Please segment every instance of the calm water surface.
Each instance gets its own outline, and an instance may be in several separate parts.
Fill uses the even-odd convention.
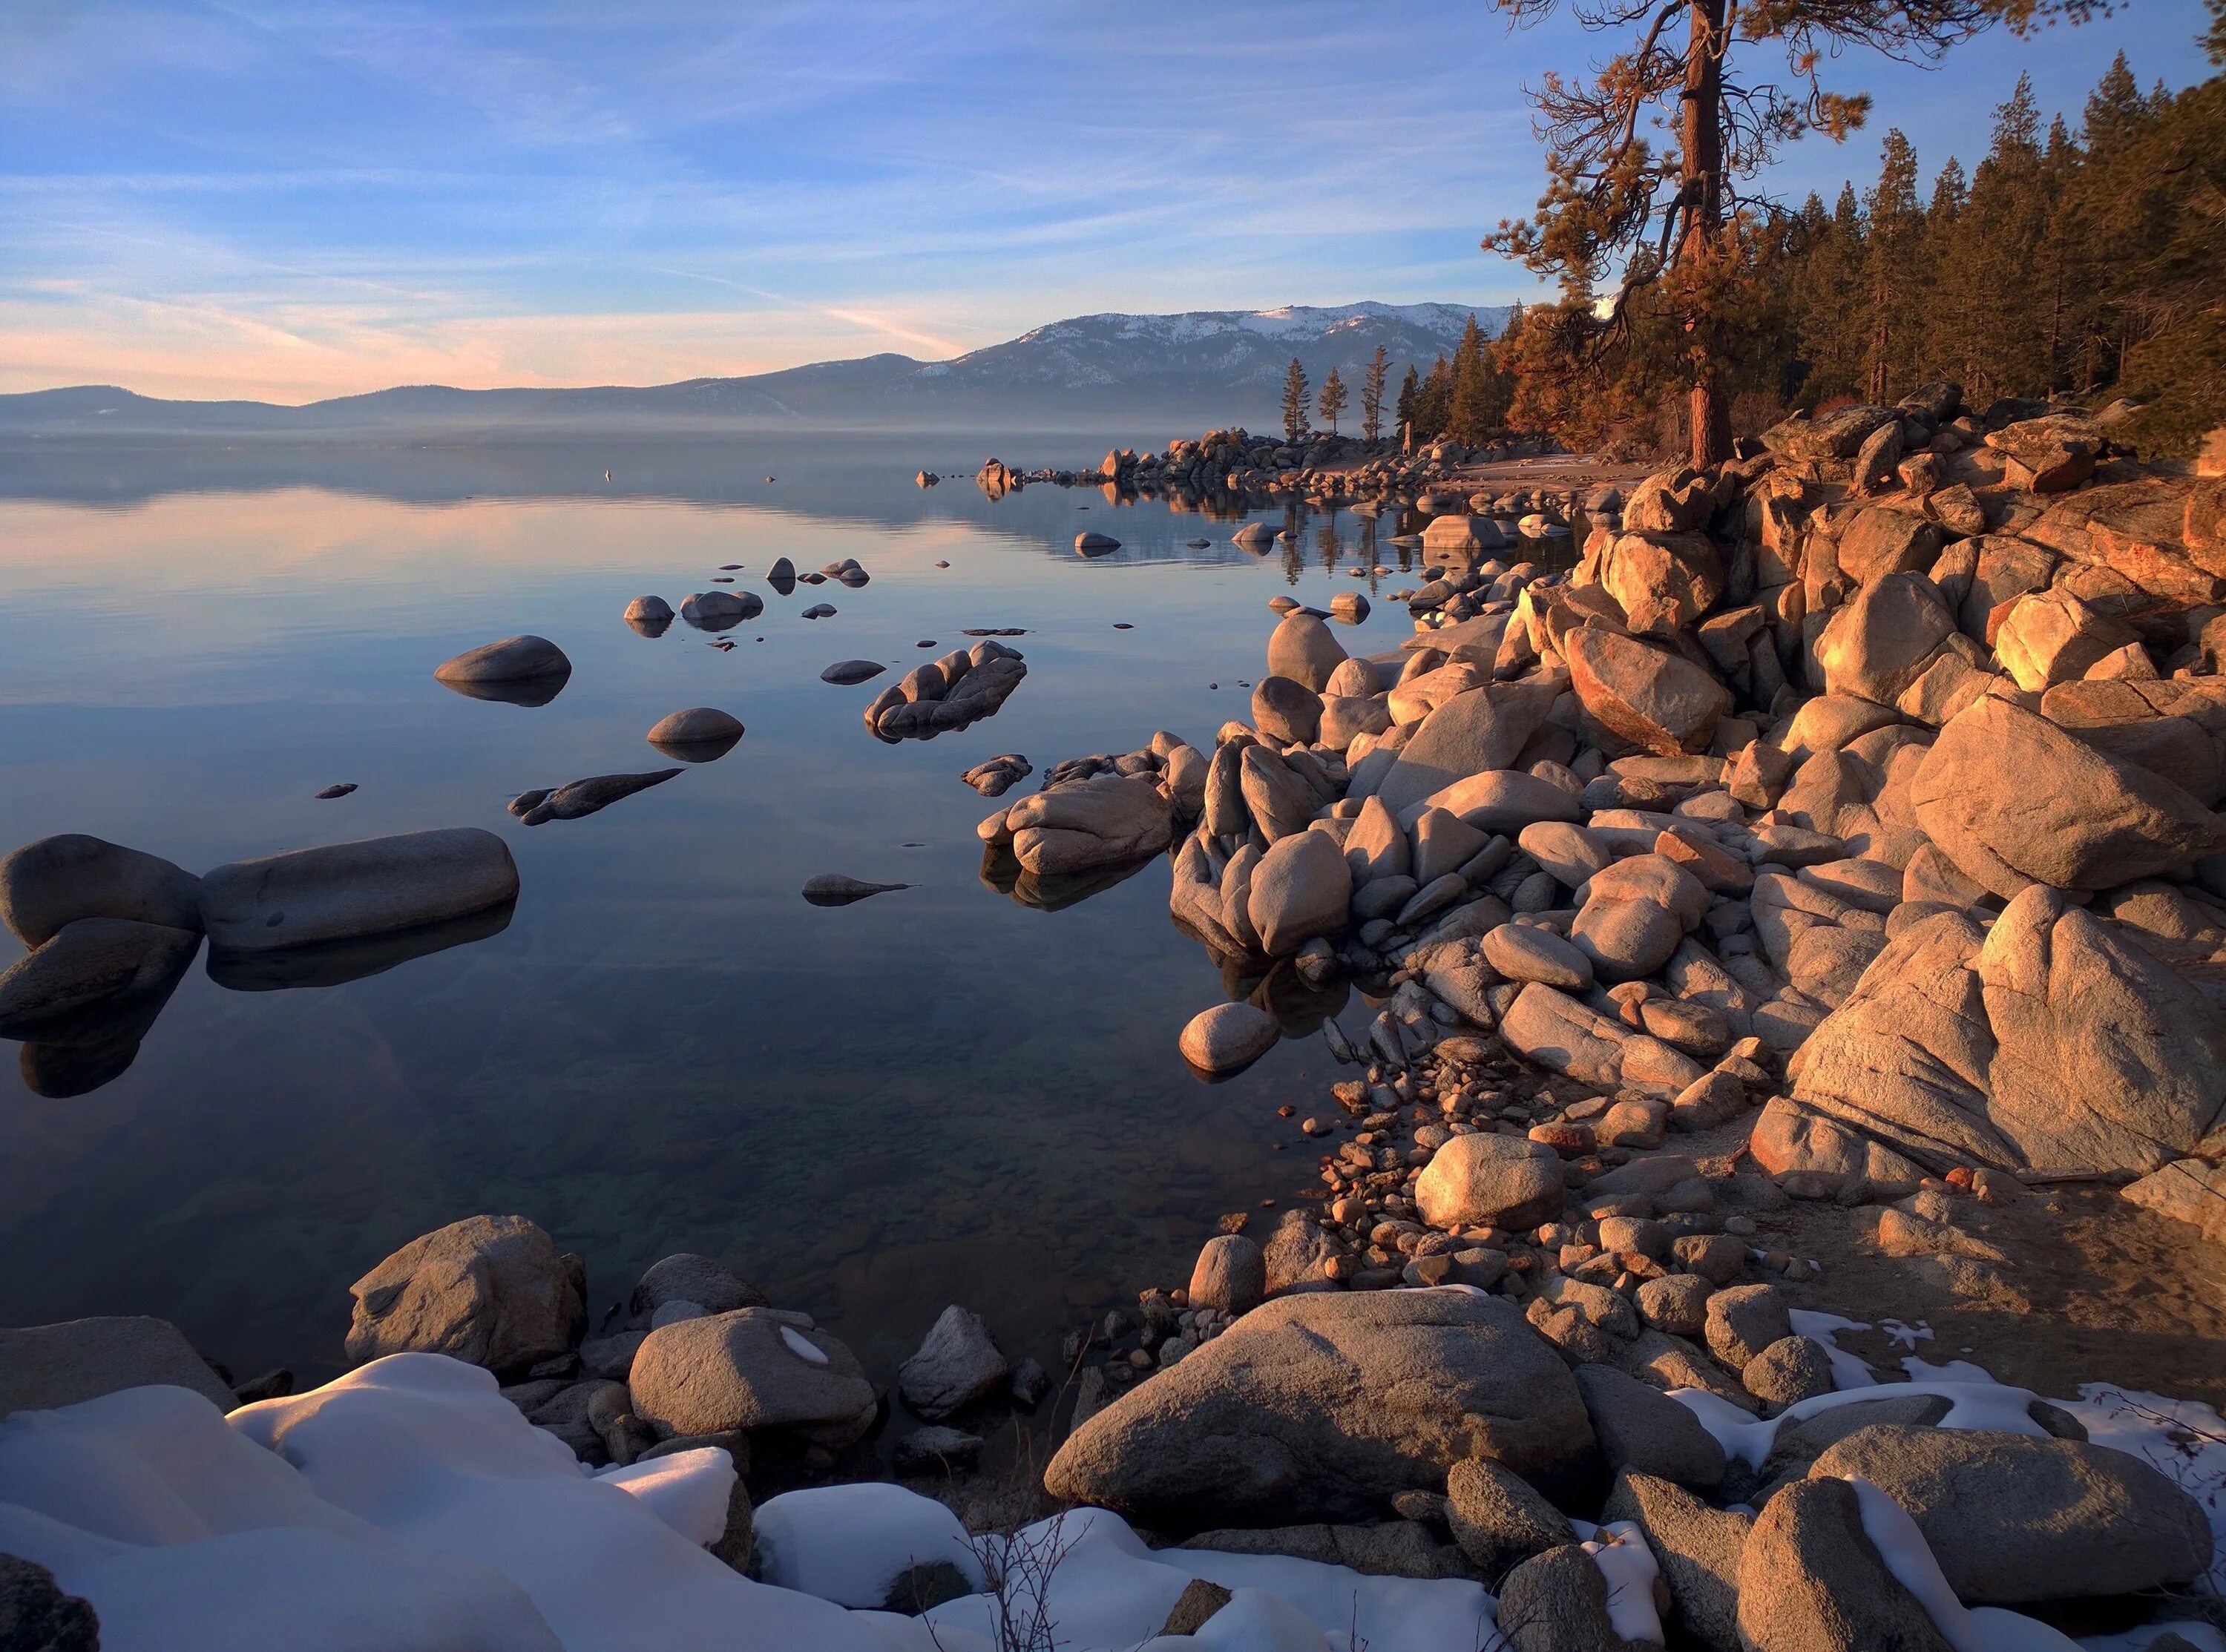
[[[54,832],[92,832],[203,871],[231,860],[375,835],[468,823],[500,832],[518,861],[523,894],[502,932],[338,986],[249,993],[219,986],[197,963],[122,1077],[70,1100],[39,1096],[0,1064],[0,1324],[120,1312],[162,1314],[242,1375],[285,1362],[315,1377],[338,1366],[350,1280],[410,1236],[474,1211],[524,1213],[586,1258],[597,1311],[661,1254],[698,1249],[825,1320],[884,1376],[950,1300],[983,1312],[1009,1352],[1050,1358],[1059,1329],[1145,1283],[1178,1280],[1218,1215],[1306,1185],[1313,1160],[1275,1104],[1315,1099],[1331,1074],[1319,1039],[1293,1039],[1231,1083],[1200,1085],[1176,1054],[1180,1025],[1226,991],[1213,962],[1169,922],[1164,862],[1058,912],[1027,908],[983,883],[975,825],[991,808],[956,776],[998,752],[1052,762],[1136,746],[1161,727],[1206,747],[1224,718],[1246,715],[1278,591],[1322,606],[1344,588],[1366,524],[1314,518],[1295,551],[1255,561],[1228,543],[1234,524],[1045,486],[993,504],[965,480],[989,451],[1017,463],[1091,464],[1104,441],[965,437],[834,443],[675,442],[360,453],[16,453],[0,471],[0,849]],[[862,655],[900,670],[964,643],[963,626],[1021,626],[1029,675],[998,716],[927,742],[876,743],[859,712],[891,677],[846,689],[817,680],[829,662]],[[592,774],[666,766],[642,736],[666,712],[700,703],[733,711],[749,731],[733,753],[588,819],[525,829],[503,810],[512,793]],[[555,639],[576,664],[563,693],[538,709],[466,699],[434,682],[431,668],[466,646],[522,631]],[[646,640],[620,620],[636,594],[682,600],[730,562],[769,605],[722,652],[684,624]],[[873,582],[772,593],[762,571],[783,554],[804,569],[855,556]],[[804,880],[826,871],[916,886],[839,910],[805,904]],[[1382,602],[1353,650],[1393,647],[1408,626]],[[1125,548],[1092,561],[1070,549],[1080,528],[1111,531]],[[960,477],[924,493],[910,480],[922,464]]]

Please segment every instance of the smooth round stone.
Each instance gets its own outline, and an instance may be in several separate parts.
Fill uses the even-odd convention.
[[[839,685],[851,685],[866,681],[883,672],[887,668],[879,662],[860,659],[835,662],[820,673],[821,681]]]
[[[1073,543],[1077,553],[1085,556],[1103,555],[1119,549],[1121,542],[1108,535],[1092,531],[1085,531],[1078,534]]]
[[[1593,973],[1591,962],[1578,948],[1550,931],[1534,924],[1504,924],[1484,937],[1481,946],[1485,962],[1510,981],[1533,982],[1566,991],[1581,991],[1592,985]]]
[[[658,721],[647,734],[646,740],[662,752],[686,761],[709,761],[726,753],[743,736],[745,726],[729,714],[716,708],[699,707],[676,712]]]
[[[667,601],[660,596],[651,594],[636,597],[630,601],[623,616],[629,624],[669,624],[675,616],[674,611]]]
[[[1257,1060],[1281,1039],[1282,1027],[1275,1016],[1250,1003],[1234,1002],[1216,1006],[1193,1017],[1180,1034],[1180,1047],[1184,1058],[1197,1071],[1217,1077],[1237,1073]]]
[[[558,646],[544,638],[525,633],[484,645],[455,657],[436,668],[435,677],[445,682],[501,682],[570,672],[571,662]]]

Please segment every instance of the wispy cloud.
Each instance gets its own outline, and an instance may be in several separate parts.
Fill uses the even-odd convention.
[[[0,390],[106,378],[154,391],[311,397],[430,378],[467,384],[663,380],[892,348],[947,356],[1075,311],[1231,307],[1366,297],[1498,302],[1536,291],[1526,275],[1475,250],[1485,225],[1530,206],[1541,181],[1520,86],[1596,49],[1563,22],[1517,35],[1471,0],[1423,0],[1362,9],[1326,0],[1212,0],[1175,17],[1142,16],[1087,0],[636,0],[622,8],[571,0],[16,0],[0,8]],[[2200,0],[2161,0],[2099,30],[1973,46],[1945,78],[1849,59],[1843,77],[1880,94],[1879,121],[1907,128],[1929,162],[1981,148],[1990,107],[2030,66],[2047,101],[2074,107],[2111,47],[2127,44],[2140,73],[2189,73]],[[1792,189],[1870,169],[1873,144],[1795,152],[1784,174]]]

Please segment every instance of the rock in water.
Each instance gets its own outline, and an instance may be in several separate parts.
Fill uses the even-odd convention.
[[[316,800],[332,800],[348,796],[359,789],[356,783],[340,783],[322,788],[313,795]]]
[[[1251,1064],[1282,1039],[1281,1023],[1273,1014],[1250,1003],[1225,1003],[1200,1013],[1186,1026],[1179,1041],[1183,1058],[1198,1071],[1213,1077],[1229,1076]]]
[[[652,638],[661,636],[670,626],[675,616],[673,609],[661,596],[653,595],[639,596],[630,601],[624,613],[626,623],[639,634]]]
[[[478,828],[455,828],[398,835],[297,851],[219,867],[202,878],[199,904],[213,945],[240,951],[270,950],[348,939],[432,924],[498,906],[516,898],[519,880],[508,848],[500,837]]]
[[[183,1387],[228,1411],[238,1402],[233,1393],[170,1322],[144,1316],[101,1317],[0,1331],[0,1417],[18,1411],[56,1409],[126,1388],[154,1384]]]
[[[89,918],[118,918],[194,931],[200,931],[199,880],[167,860],[83,834],[65,834],[35,840],[0,861],[0,918],[28,948],[41,945],[71,921]]]
[[[836,662],[825,668],[819,676],[824,682],[841,685],[850,685],[863,682],[881,674],[887,668],[879,662],[858,659]]]
[[[1074,542],[1074,548],[1078,553],[1086,556],[1103,555],[1119,549],[1120,542],[1108,535],[1091,531],[1085,531],[1078,534]]]
[[[553,820],[568,820],[585,817],[634,794],[667,781],[684,772],[677,767],[652,772],[603,775],[573,781],[554,790],[518,816],[524,825],[535,826]]]
[[[766,581],[779,594],[785,596],[792,593],[797,582],[796,570],[791,559],[784,556],[776,559],[767,570]]]
[[[546,704],[560,692],[572,671],[571,661],[557,645],[544,638],[526,633],[481,645],[451,658],[436,669],[435,677],[446,686],[471,697],[500,701],[531,707]]]
[[[796,1429],[817,1443],[836,1448],[859,1439],[872,1426],[877,1408],[876,1395],[854,1355],[842,1342],[811,1325],[806,1316],[762,1308],[746,1308],[673,1323],[651,1331],[636,1354],[627,1379],[636,1414],[666,1437],[778,1427]]]
[[[1232,536],[1232,543],[1243,550],[1257,554],[1265,550],[1275,542],[1275,531],[1264,521],[1254,521],[1244,525]]]
[[[583,1272],[576,1258],[560,1255],[547,1234],[523,1217],[474,1216],[423,1236],[385,1259],[349,1287],[356,1303],[345,1350],[358,1363],[399,1352],[436,1352],[499,1372],[564,1354],[584,1328]]]
[[[684,600],[680,611],[682,619],[697,629],[716,632],[724,631],[763,612],[763,601],[754,591],[737,594],[722,591],[694,594]]]
[[[801,892],[807,901],[817,905],[833,906],[845,905],[874,894],[906,889],[911,886],[900,883],[870,883],[842,874],[827,874],[816,875],[807,880]]]
[[[906,1406],[926,1422],[938,1422],[1005,1387],[1011,1370],[980,1316],[954,1304],[942,1312],[916,1352],[899,1369],[899,1391]]]
[[[689,763],[714,760],[733,748],[746,731],[742,723],[729,714],[713,708],[695,708],[670,714],[649,729],[646,739],[659,750]]]
[[[1549,1490],[1571,1489],[1595,1459],[1592,1431],[1569,1369],[1511,1303],[1469,1290],[1294,1294],[1267,1303],[1075,1429],[1046,1471],[1046,1489],[1055,1496],[1108,1506],[1140,1521],[1179,1528],[1379,1517],[1399,1491],[1441,1488],[1453,1465],[1472,1456],[1491,1457]]]
[[[1173,805],[1148,776],[1100,775],[1084,781],[1028,797],[1006,812],[1005,825],[1013,834],[1013,853],[1024,868],[1041,877],[1142,861],[1165,849],[1173,836]]]
[[[0,1037],[70,1043],[99,1042],[100,1033],[142,1002],[159,1010],[199,949],[200,937],[195,931],[117,918],[89,918],[74,920],[0,975]]]

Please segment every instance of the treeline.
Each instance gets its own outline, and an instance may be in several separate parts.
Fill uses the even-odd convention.
[[[2141,89],[2121,53],[2088,98],[2079,124],[2044,120],[2026,79],[1997,111],[1988,153],[1968,169],[1951,156],[1926,181],[1916,150],[1898,130],[1885,134],[1879,177],[1865,190],[1849,182],[1830,206],[1813,194],[1796,211],[1752,216],[1739,227],[1739,269],[1716,276],[1737,285],[1736,324],[1716,344],[1737,433],[1752,435],[1793,410],[1896,397],[1925,381],[1953,378],[1978,405],[2000,397],[2057,397],[2091,406],[2122,394],[2147,403],[2127,431],[2146,452],[2184,454],[2226,418],[2226,81],[2217,76],[2182,93]],[[1419,378],[1411,367],[1397,407],[1418,442],[1444,435],[1483,443],[1515,430],[1550,433],[1569,447],[1670,455],[1683,449],[1693,346],[1675,317],[1675,293],[1640,287],[1607,350],[1566,323],[1574,301],[1521,311],[1500,340],[1483,340],[1473,321],[1460,349]]]

